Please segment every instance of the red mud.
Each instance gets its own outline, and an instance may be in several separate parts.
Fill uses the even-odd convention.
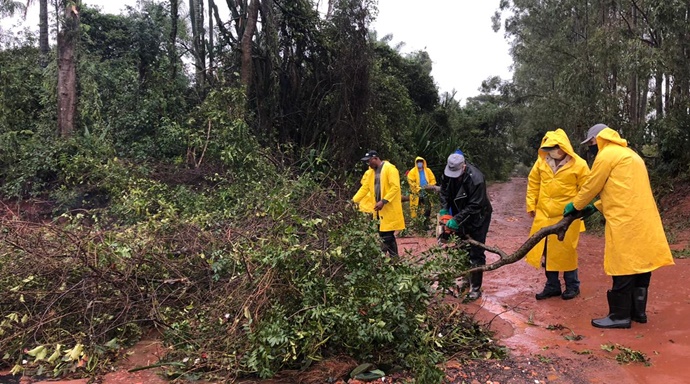
[[[557,362],[578,374],[578,382],[599,383],[654,383],[677,384],[690,382],[684,366],[690,359],[690,283],[690,260],[676,259],[676,266],[661,268],[653,273],[647,311],[649,322],[645,324],[633,323],[632,329],[616,330],[601,330],[590,326],[590,319],[607,315],[606,290],[611,286],[611,278],[604,274],[602,266],[604,238],[586,233],[581,236],[579,244],[581,295],[567,302],[557,297],[537,302],[533,296],[543,287],[545,279],[542,270],[536,270],[522,261],[485,274],[482,299],[466,305],[466,310],[482,322],[489,323],[500,343],[508,347],[513,357],[522,361],[536,360]],[[531,220],[525,212],[526,179],[516,178],[509,182],[490,186],[489,191],[494,209],[493,220],[487,240],[488,245],[496,246],[508,253],[515,251],[528,237]],[[118,367],[118,371],[104,376],[100,382],[104,384],[135,383],[157,384],[167,382],[156,374],[159,368],[129,374],[126,369],[153,364],[162,353],[160,344],[155,341],[143,341],[132,350],[133,354]],[[645,354],[651,364],[634,363],[627,365],[619,365],[615,358],[617,351],[607,352],[601,348],[606,344],[617,344]],[[436,243],[434,238],[400,238],[399,243],[402,248],[414,253],[423,250]],[[546,382],[555,383],[570,383],[572,379],[561,376],[555,369]],[[80,380],[49,382],[64,384],[86,384],[86,379]],[[574,341],[566,339],[568,335],[581,336],[580,340]],[[488,254],[488,262],[496,261],[497,256]]]
[[[605,316],[608,312],[606,292],[611,286],[611,278],[602,271],[604,238],[585,233],[581,236],[579,246],[579,277],[581,281],[581,295],[567,302],[557,297],[537,302],[533,295],[542,289],[545,279],[542,270],[537,270],[522,261],[485,274],[484,293],[482,300],[475,305],[494,314],[500,313],[500,318],[509,324],[512,329],[497,324],[497,330],[502,343],[509,347],[514,355],[541,355],[552,360],[561,358],[571,360],[571,364],[579,365],[591,383],[661,383],[670,384],[690,382],[685,365],[690,359],[690,285],[685,283],[690,276],[690,260],[677,258],[675,266],[661,268],[652,274],[647,311],[649,322],[645,324],[633,323],[632,329],[604,330],[591,327],[590,319]],[[493,220],[486,243],[511,253],[528,237],[531,219],[525,212],[526,179],[514,179],[510,182],[492,185],[489,190],[494,210]],[[639,363],[620,365],[615,360],[616,352],[601,350],[603,344],[617,344],[645,354],[649,358],[650,366]],[[559,324],[569,328],[561,331],[550,331],[546,327]],[[572,333],[583,337],[578,341],[568,341],[565,336]],[[490,255],[487,262],[496,260],[496,256]],[[577,354],[590,350],[588,355]]]

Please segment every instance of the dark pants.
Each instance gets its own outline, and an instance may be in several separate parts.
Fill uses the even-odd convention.
[[[577,269],[570,271],[563,271],[563,278],[565,282],[566,290],[570,290],[575,291],[579,290],[580,282],[578,278],[578,270]],[[547,280],[546,284],[546,288],[551,291],[561,291],[561,286],[559,278],[559,271],[545,271],[545,275]]]
[[[547,281],[545,285],[546,290],[551,291],[561,291],[561,286],[559,278],[559,271],[550,271],[546,270],[547,249],[548,243],[548,236],[545,240],[543,257],[544,255],[544,262],[543,266],[545,269],[545,274]],[[578,276],[578,270],[577,269],[570,271],[563,271],[563,278],[565,282],[566,290],[578,291],[580,286],[580,282]]]
[[[474,240],[481,243],[485,244],[487,235],[489,230],[489,226],[491,221],[491,213],[488,213],[485,218],[485,219],[480,228],[467,234]],[[483,248],[471,245],[469,251],[469,256],[470,262],[472,266],[478,266],[486,264],[486,257],[485,252]]]
[[[631,295],[635,288],[648,288],[650,283],[651,277],[651,272],[647,272],[645,273],[629,275],[616,276],[612,276],[613,284],[611,290],[613,292],[627,295]]]
[[[389,256],[393,257],[398,256],[398,251],[397,242],[395,236],[394,231],[384,231],[386,232],[379,231],[379,234],[382,240],[382,251],[389,254]]]

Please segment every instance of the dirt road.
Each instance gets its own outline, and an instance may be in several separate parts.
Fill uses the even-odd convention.
[[[604,238],[585,233],[580,237],[579,252],[579,275],[581,282],[581,295],[572,300],[565,301],[558,297],[536,302],[534,295],[542,289],[545,279],[542,270],[536,270],[523,261],[486,273],[482,301],[471,305],[499,315],[501,320],[493,322],[502,342],[518,355],[540,356],[547,360],[564,359],[582,370],[591,383],[654,383],[677,384],[690,382],[685,369],[690,356],[690,263],[687,259],[676,260],[676,265],[659,269],[652,274],[647,312],[649,320],[647,324],[633,323],[632,329],[604,330],[589,325],[592,318],[605,316],[608,312],[606,292],[611,285],[611,278],[604,273],[602,268]],[[506,183],[494,184],[488,189],[494,209],[493,221],[488,236],[487,243],[510,253],[517,249],[528,236],[532,220],[525,212],[526,179],[517,178]],[[614,358],[619,351],[609,352],[602,349],[602,345],[617,344],[645,354],[649,359],[650,366],[639,363],[619,365]],[[495,261],[498,256],[490,255],[487,262]],[[566,336],[577,339],[581,335],[581,340],[567,340]]]

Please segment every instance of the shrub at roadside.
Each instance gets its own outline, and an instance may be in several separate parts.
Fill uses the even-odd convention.
[[[467,261],[465,251],[442,252],[437,248],[410,262],[393,262],[380,253],[378,235],[370,219],[348,206],[338,190],[315,182],[309,177],[291,177],[265,171],[254,180],[238,180],[230,174],[205,176],[203,182],[216,187],[196,191],[193,186],[173,185],[131,176],[126,183],[139,187],[114,199],[109,209],[80,210],[78,214],[64,214],[51,223],[30,223],[10,214],[2,217],[0,245],[0,286],[6,294],[0,304],[0,347],[3,365],[14,366],[14,373],[62,375],[72,372],[95,375],[107,368],[125,346],[133,344],[147,327],[159,328],[170,351],[163,361],[172,375],[203,375],[207,377],[270,376],[283,369],[301,369],[330,356],[349,355],[363,362],[397,365],[410,369],[423,382],[438,382],[443,375],[437,365],[449,353],[496,349],[482,336],[472,345],[476,328],[458,325],[462,315],[440,316],[445,311],[433,295],[430,282],[439,278],[445,286]]]

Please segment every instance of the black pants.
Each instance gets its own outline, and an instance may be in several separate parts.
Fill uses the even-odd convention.
[[[491,213],[488,213],[485,218],[485,219],[480,228],[467,234],[474,240],[481,243],[485,244],[487,235],[489,230],[489,226],[491,221]],[[469,256],[470,262],[472,266],[478,266],[486,264],[486,257],[484,249],[473,245],[471,245],[469,251]]]
[[[398,256],[398,249],[394,231],[384,231],[386,232],[379,231],[379,234],[382,240],[382,251],[389,254],[389,256],[393,257]]]
[[[612,276],[613,284],[611,290],[613,292],[629,295],[632,295],[633,290],[636,288],[648,288],[650,283],[651,277],[651,272],[647,272],[645,273],[629,275]]]

